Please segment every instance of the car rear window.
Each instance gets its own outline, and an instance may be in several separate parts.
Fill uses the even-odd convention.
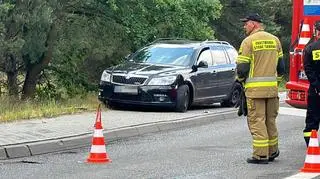
[[[226,50],[228,55],[230,59],[231,64],[232,63],[235,63],[236,59],[237,59],[238,53],[234,48],[230,47],[226,47]]]
[[[217,46],[213,48],[212,47],[211,51],[213,58],[214,63],[215,65],[226,64],[227,62],[227,58],[225,53],[222,47]]]

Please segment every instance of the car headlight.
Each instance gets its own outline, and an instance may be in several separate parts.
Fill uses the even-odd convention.
[[[112,81],[111,80],[111,74],[105,71],[104,70],[101,76],[101,81],[108,82]]]
[[[174,83],[176,79],[176,76],[165,76],[167,77],[152,78],[148,84],[149,85],[170,85]]]

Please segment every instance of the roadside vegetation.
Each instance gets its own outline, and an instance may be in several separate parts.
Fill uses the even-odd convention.
[[[95,111],[97,108],[99,103],[95,94],[91,94],[81,97],[74,98],[67,100],[62,101],[52,100],[38,101],[32,100],[20,101],[13,101],[8,99],[4,97],[0,98],[0,105],[1,103],[0,112],[0,122],[9,122],[13,121],[30,119],[37,118],[39,119],[53,117],[66,114],[73,114],[82,112]]]
[[[263,16],[266,30],[280,37],[283,46],[285,57],[288,63],[288,54],[291,24],[291,0],[274,0],[259,2],[252,0],[140,0],[133,1],[127,0],[23,0],[2,0],[0,4],[0,121],[11,121],[15,120],[57,116],[63,114],[70,114],[95,109],[98,103],[97,98],[97,87],[102,71],[109,66],[118,64],[123,61],[123,57],[135,51],[146,44],[160,38],[183,38],[197,40],[215,39],[228,41],[234,46],[238,48],[244,36],[243,25],[239,20],[249,12],[258,12]]]

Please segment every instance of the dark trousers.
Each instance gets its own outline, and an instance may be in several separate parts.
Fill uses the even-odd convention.
[[[320,97],[316,92],[315,88],[314,88],[310,86],[308,93],[307,107],[307,111],[305,123],[306,125],[304,131],[304,138],[307,145],[308,147],[311,131],[313,129],[317,130],[319,129],[320,115]]]

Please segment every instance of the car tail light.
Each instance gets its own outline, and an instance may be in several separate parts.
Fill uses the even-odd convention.
[[[290,90],[288,94],[289,99],[293,100],[304,101],[306,100],[306,93],[305,91],[297,90]]]

